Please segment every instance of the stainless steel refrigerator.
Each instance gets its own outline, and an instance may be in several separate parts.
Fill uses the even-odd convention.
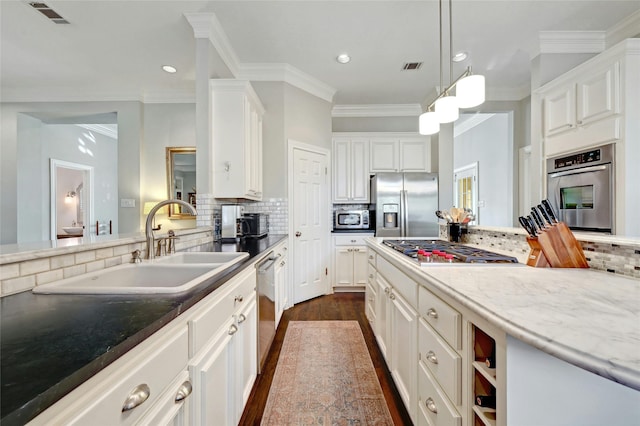
[[[435,213],[438,209],[438,174],[434,173],[377,173],[371,180],[371,202],[375,206],[376,228],[375,237],[439,237],[439,230],[438,219]]]

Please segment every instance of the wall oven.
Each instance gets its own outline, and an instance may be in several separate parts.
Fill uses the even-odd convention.
[[[549,200],[559,214],[559,219],[567,224],[571,229],[609,233],[614,233],[614,145],[608,145],[581,152],[547,159],[547,193]]]

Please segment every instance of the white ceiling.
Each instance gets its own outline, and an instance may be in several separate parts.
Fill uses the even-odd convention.
[[[148,1],[51,0],[45,2],[68,21],[70,25],[58,25],[48,20],[23,0],[1,0],[0,4],[1,24],[1,95],[3,100],[131,100],[194,99],[195,42],[193,30],[183,13],[213,13],[227,39],[232,54],[244,68],[257,64],[261,70],[270,64],[288,64],[313,80],[334,90],[333,103],[340,105],[386,104],[414,104],[427,102],[439,85],[438,2],[434,0],[324,1],[299,0],[295,1]],[[540,31],[569,31],[581,33],[551,33],[546,46],[559,50],[591,49],[612,38],[612,29],[631,26],[640,35],[640,0],[596,1],[453,0],[453,51],[467,50],[471,57],[461,65],[454,65],[454,79],[469,65],[486,76],[489,99],[520,99],[529,91],[531,59],[540,52]],[[425,62],[419,71],[401,71],[402,64],[415,61]],[[347,66],[336,63],[335,56],[347,51],[353,59]],[[178,67],[178,73],[171,75],[160,70],[165,63]],[[228,74],[228,69],[221,67],[212,76]],[[448,48],[447,28],[445,27],[445,53]],[[450,78],[445,68],[445,86]]]

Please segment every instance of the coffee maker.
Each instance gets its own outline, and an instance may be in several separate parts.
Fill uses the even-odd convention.
[[[242,223],[241,223],[245,208],[240,205],[231,204],[229,205],[221,205],[221,242],[236,242],[238,238],[242,236]]]

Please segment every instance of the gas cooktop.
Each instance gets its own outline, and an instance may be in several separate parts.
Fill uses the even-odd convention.
[[[422,265],[426,265],[434,263],[463,263],[470,264],[519,263],[515,257],[503,255],[475,247],[467,246],[458,243],[441,240],[384,240],[383,244],[417,260]]]

